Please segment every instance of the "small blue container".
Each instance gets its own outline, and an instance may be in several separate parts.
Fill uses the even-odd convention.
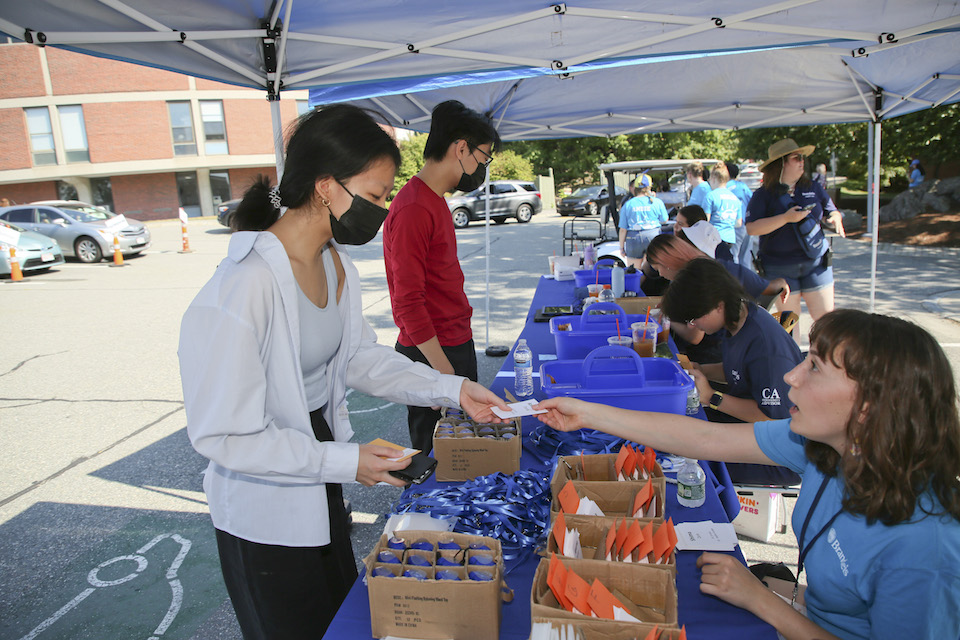
[[[438,544],[439,550],[460,550],[461,546],[453,540],[441,540]]]
[[[460,578],[456,571],[450,570],[441,570],[436,572],[436,580],[445,580],[460,581]]]
[[[586,307],[580,316],[559,316],[551,318],[549,324],[551,333],[554,337],[558,360],[569,360],[582,359],[595,348],[606,345],[608,337],[618,335],[618,322],[619,324],[619,335],[631,335],[631,323],[644,321],[644,314],[626,314],[617,303],[597,302]],[[570,330],[559,330],[560,325],[570,325]],[[613,313],[606,315],[596,314],[597,311],[609,311]],[[656,324],[651,319],[650,324]]]
[[[424,567],[432,566],[430,560],[422,556],[416,555],[411,555],[407,557],[406,562],[409,565]]]
[[[403,550],[407,547],[405,542],[402,538],[392,537],[388,540],[387,545],[389,549],[398,550]]]
[[[473,570],[468,573],[469,580],[478,581],[492,581],[494,576],[492,572],[483,570]]]
[[[496,562],[492,557],[486,556],[471,556],[468,561],[468,565],[483,566],[494,566]]]
[[[633,349],[619,346],[604,346],[591,351],[584,360],[560,360],[543,363],[540,368],[542,390],[548,398],[565,396],[627,409],[669,413],[685,415],[688,392],[694,387],[693,381],[676,361],[664,358],[641,358]]]
[[[390,551],[381,551],[378,555],[378,561],[383,563],[394,564],[400,564],[400,560],[395,554]]]
[[[390,569],[383,567],[378,567],[373,569],[372,575],[375,577],[386,577],[391,578],[396,576]]]
[[[425,571],[418,569],[408,569],[404,571],[403,576],[404,577],[414,578],[422,581],[427,579],[427,574]]]
[[[427,551],[434,551],[435,547],[433,543],[425,539],[420,539],[410,545],[411,550],[412,549]]]
[[[612,276],[613,268],[616,263],[613,259],[606,258],[598,261],[593,269],[584,269],[574,271],[575,287],[585,287],[590,284],[612,284]],[[637,291],[640,286],[640,271],[632,273],[624,273],[624,285],[626,290],[630,290]]]
[[[461,566],[461,563],[454,558],[450,558],[442,556],[437,559],[436,566]]]
[[[473,550],[490,551],[490,548],[486,544],[480,543],[470,543],[469,548]]]

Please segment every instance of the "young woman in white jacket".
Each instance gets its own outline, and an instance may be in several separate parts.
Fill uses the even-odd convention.
[[[366,243],[375,237],[388,211],[383,206],[392,189],[400,157],[395,141],[363,110],[341,104],[305,114],[298,122],[287,146],[285,173],[277,189],[262,177],[248,190],[236,212],[228,255],[188,308],[182,321],[179,354],[189,437],[196,450],[210,460],[203,480],[219,548],[223,576],[245,638],[320,638],[357,576],[340,485],[344,482],[404,484],[388,473],[408,465],[387,460],[393,449],[353,443],[345,399],[347,386],[404,405],[461,407],[480,421],[496,421],[490,406],[506,407],[492,392],[464,378],[441,374],[376,342],[376,336],[362,316],[359,273],[341,245]]]

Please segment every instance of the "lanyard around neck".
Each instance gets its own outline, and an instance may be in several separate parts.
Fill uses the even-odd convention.
[[[804,561],[807,555],[814,544],[825,531],[833,524],[836,519],[843,511],[842,507],[821,527],[805,547],[804,542],[808,526],[812,516],[831,478],[824,476],[816,495],[807,513],[798,538],[799,554],[798,560],[797,581],[794,588],[793,599],[796,600],[799,587],[799,578],[803,571]]]

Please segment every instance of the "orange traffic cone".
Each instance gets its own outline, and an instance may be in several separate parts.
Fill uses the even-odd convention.
[[[11,273],[11,281],[23,281],[23,274],[19,264],[19,260],[16,255],[16,250],[14,247],[10,247],[9,252],[9,258]]]
[[[124,262],[122,253],[120,249],[119,237],[115,235],[113,242],[113,263],[114,264],[110,265],[115,267],[124,266]]]
[[[192,252],[189,245],[189,242],[187,226],[187,216],[182,207],[180,209],[180,214],[182,238],[182,250],[178,253],[187,253]]]

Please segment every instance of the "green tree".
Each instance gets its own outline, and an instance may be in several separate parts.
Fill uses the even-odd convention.
[[[424,162],[423,157],[423,153],[427,137],[427,133],[416,133],[399,142],[399,146],[401,158],[401,163],[396,175],[393,195],[415,175],[423,166]]]
[[[531,161],[511,149],[507,149],[495,154],[489,168],[490,180],[523,180],[532,181],[536,175],[533,168]]]

